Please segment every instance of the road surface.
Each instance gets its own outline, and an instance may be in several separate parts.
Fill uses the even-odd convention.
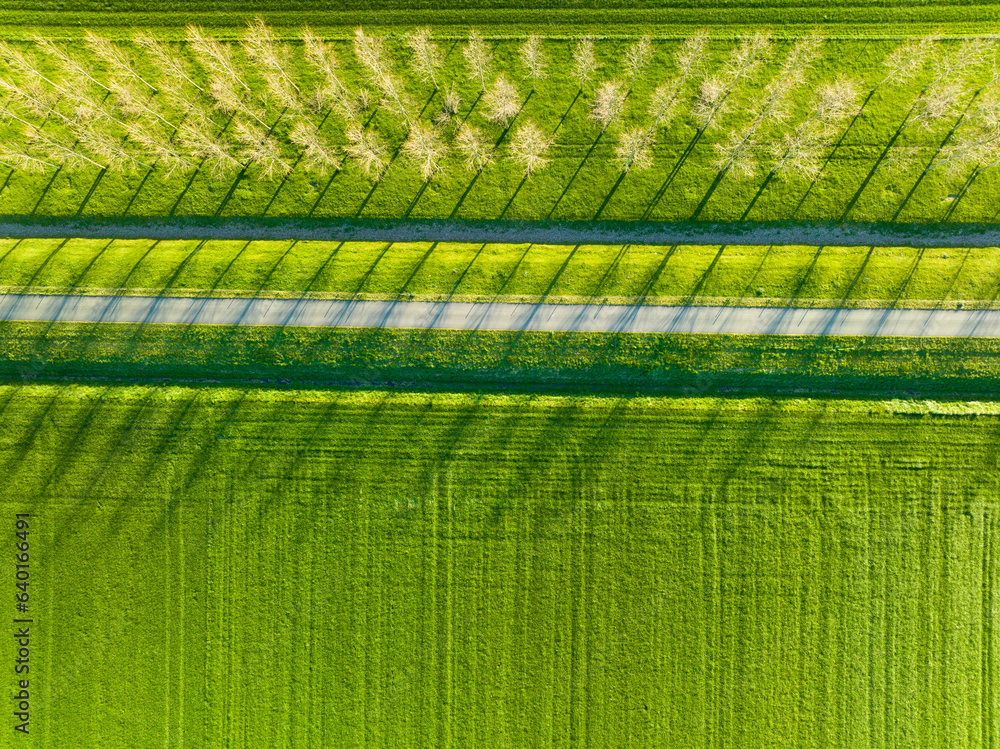
[[[283,325],[316,327],[389,328],[511,331],[671,333],[880,336],[1000,337],[1000,310],[892,309],[823,309],[684,306],[653,306],[369,301],[44,295],[0,295],[0,320],[93,323],[153,323],[231,325]]]

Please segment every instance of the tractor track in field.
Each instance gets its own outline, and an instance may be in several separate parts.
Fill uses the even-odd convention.
[[[1000,310],[722,307],[579,304],[539,304],[239,298],[209,298],[0,294],[0,320],[79,323],[134,323],[247,326],[302,326],[306,327],[607,333],[660,333],[823,336],[1000,337]]]
[[[220,218],[200,217],[166,218],[54,218],[0,217],[0,238],[58,238],[149,239],[160,240],[197,239],[438,242],[541,244],[758,245],[948,247],[1000,247],[1000,224],[903,224],[848,222],[638,222],[616,221],[543,221],[436,219],[312,219],[249,217]]]

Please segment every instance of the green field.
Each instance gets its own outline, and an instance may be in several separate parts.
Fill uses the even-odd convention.
[[[987,170],[965,191],[966,174],[948,178],[940,168],[923,173],[958,120],[925,131],[914,125],[905,129],[894,147],[915,149],[916,157],[899,173],[875,168],[918,94],[933,74],[928,70],[902,89],[880,89],[870,98],[860,117],[844,126],[818,180],[783,175],[770,180],[762,167],[751,179],[727,175],[716,185],[715,144],[745,121],[747,102],[778,70],[791,42],[779,41],[771,62],[753,82],[735,90],[732,110],[719,121],[720,127],[696,139],[688,108],[658,137],[653,168],[620,178],[612,157],[620,129],[647,123],[647,102],[654,87],[674,75],[671,57],[676,41],[660,41],[654,62],[630,96],[622,123],[599,137],[599,126],[588,117],[592,90],[580,94],[569,73],[573,39],[547,41],[551,75],[532,97],[522,84],[523,109],[510,132],[486,122],[477,98],[478,86],[467,80],[458,39],[443,42],[446,53],[444,80],[455,81],[462,100],[459,117],[482,127],[497,142],[499,159],[479,176],[467,171],[453,149],[441,173],[425,186],[415,166],[397,153],[383,181],[373,185],[351,158],[332,177],[309,174],[300,165],[283,181],[257,181],[253,172],[216,178],[206,170],[177,173],[168,178],[162,170],[105,173],[95,167],[30,174],[20,170],[0,170],[0,213],[8,215],[182,216],[187,215],[333,217],[680,220],[842,220],[916,222],[996,222],[997,210],[994,199],[1000,180],[995,169]],[[899,42],[833,38],[803,91],[799,116],[804,115],[809,88],[847,72],[870,87],[884,76],[883,59]],[[550,165],[525,182],[519,166],[504,155],[517,124],[528,119],[557,134]],[[598,41],[599,80],[621,75],[622,39]],[[368,123],[395,149],[406,135],[400,120],[379,108]],[[427,121],[439,110],[444,93],[410,82],[408,88]],[[517,41],[497,41],[495,69],[518,79]],[[293,118],[272,107],[268,117],[290,163],[296,154],[284,137]],[[345,144],[344,125],[335,115],[323,118],[322,131],[332,144]],[[349,44],[342,42],[336,46],[352,86],[362,84]],[[713,69],[727,56],[733,42],[713,41]],[[21,138],[22,125],[12,120],[0,137]],[[986,65],[970,76],[973,83],[986,83],[991,76]],[[314,83],[297,56],[300,78],[307,88]],[[45,126],[57,135],[60,127],[53,119]],[[400,70],[405,57],[395,44]],[[74,54],[84,54],[83,46],[72,44]],[[169,120],[180,116],[166,107]]]
[[[1000,738],[994,619],[997,590],[997,409],[965,405],[964,415],[912,418],[888,402],[607,399],[94,387],[3,386],[0,508],[12,531],[15,512],[32,512],[33,747],[178,746],[513,746],[986,747]],[[4,554],[4,578],[13,580],[13,555]],[[0,651],[13,661],[9,636]]]
[[[623,302],[816,306],[936,307],[961,305],[976,308],[1000,305],[1000,257],[996,248],[928,249],[871,247],[571,245],[206,240],[198,241],[33,239],[0,241],[0,290],[39,293],[313,296],[471,301]]]

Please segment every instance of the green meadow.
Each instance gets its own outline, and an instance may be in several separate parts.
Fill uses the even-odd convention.
[[[997,593],[998,413],[994,405],[919,408],[882,401],[600,398],[82,386],[2,386],[0,509],[13,535],[14,513],[31,512],[34,747],[180,746],[511,746],[986,747],[999,738],[997,644],[992,636]],[[0,566],[13,581],[13,553]],[[14,658],[9,636],[0,653]]]

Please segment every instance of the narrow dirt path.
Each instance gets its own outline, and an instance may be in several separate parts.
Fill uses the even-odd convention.
[[[604,244],[796,245],[950,247],[1000,247],[1000,224],[937,224],[933,225],[854,223],[688,223],[585,221],[550,222],[374,219],[182,218],[28,218],[0,217],[0,238],[78,237],[116,239],[283,239],[349,241],[447,241],[477,243]]]

